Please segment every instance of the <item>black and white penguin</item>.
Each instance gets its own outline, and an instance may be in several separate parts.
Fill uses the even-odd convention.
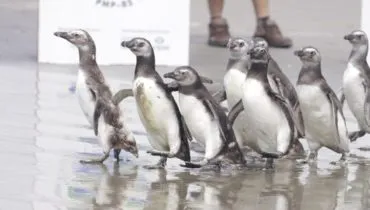
[[[270,56],[266,48],[262,47],[255,47],[248,51],[251,59],[251,66],[248,72],[242,87],[243,89],[243,97],[231,110],[229,114],[229,120],[232,126],[240,111],[245,110],[246,117],[245,126],[249,129],[248,132],[249,146],[264,157],[267,158],[266,168],[273,168],[273,160],[284,156],[288,153],[294,141],[294,136],[295,126],[292,117],[292,112],[288,103],[288,102],[271,88],[267,76]]]
[[[137,37],[127,41],[122,41],[121,46],[129,49],[137,58],[133,82],[133,94],[135,98],[138,112],[141,121],[147,132],[149,142],[154,149],[146,152],[156,156],[162,156],[158,164],[151,166],[144,166],[148,169],[153,169],[164,168],[168,158],[172,158],[176,157],[184,161],[190,161],[189,141],[191,140],[191,136],[186,128],[186,125],[175,101],[171,93],[171,88],[165,84],[155,68],[155,56],[154,51],[150,42],[144,38]]]
[[[292,148],[289,154],[293,154],[304,155],[304,149],[298,138],[304,138],[304,123],[300,107],[298,98],[297,93],[293,84],[281,69],[278,64],[270,54],[270,58],[268,66],[268,77],[269,83],[272,89],[279,94],[288,101],[290,106],[293,111],[293,120],[295,121],[295,125],[296,130],[295,135],[295,140],[293,144]],[[268,50],[269,48],[268,44],[266,40],[262,38],[257,37],[252,40],[254,47],[262,47]]]
[[[185,167],[201,167],[213,163],[219,162],[222,157],[226,157],[232,164],[245,164],[245,159],[235,138],[235,135],[228,122],[227,116],[220,106],[202,83],[198,73],[191,66],[179,66],[174,71],[164,74],[164,77],[173,79],[179,84],[179,107],[184,118],[193,137],[205,147],[205,152],[204,159],[199,162],[187,162]]]
[[[98,90],[103,87],[105,91],[101,94],[111,93],[109,87],[106,83],[105,79],[96,62],[96,47],[93,39],[87,31],[80,29],[75,30],[54,32],[54,35],[64,39],[71,43],[78,48],[79,54],[79,67],[76,88],[76,92],[80,106],[83,112],[91,125],[91,126],[95,126],[96,121],[104,118],[105,117],[98,118],[94,123],[94,113],[96,110],[96,106],[97,98],[102,96],[98,96]],[[98,160],[102,163],[109,155],[110,148],[107,145],[108,141],[106,136],[110,133],[108,124],[113,122],[108,119],[99,124],[100,132],[101,130],[99,139],[104,151],[104,158]],[[137,151],[135,139],[132,133],[121,119],[121,124],[124,128],[118,129],[120,133],[126,137],[121,141],[127,141],[127,144],[132,146],[127,146],[126,149],[131,152],[137,157]],[[130,95],[123,91],[113,98],[113,100],[121,100]],[[118,146],[111,145],[114,150],[117,161],[120,151]],[[103,97],[107,100],[111,100],[111,96],[107,97]],[[97,162],[95,161],[82,161],[85,162]],[[114,108],[119,112],[120,112],[119,108]],[[105,125],[106,128],[102,129]],[[120,117],[120,114],[116,115]]]
[[[225,100],[227,101],[228,111],[242,98],[243,92],[242,86],[245,80],[246,76],[250,63],[249,54],[248,56],[247,52],[251,47],[251,43],[241,38],[237,37],[232,37],[234,38],[230,38],[228,44],[229,58],[226,69],[226,72],[223,78],[223,85],[221,89],[215,94],[213,96],[218,103],[219,103]],[[235,121],[233,127],[236,138],[239,145],[243,148],[248,144],[248,137],[247,131],[250,129],[245,126],[246,115],[243,110],[238,116]]]
[[[358,123],[359,130],[349,134],[350,141],[354,141],[359,138],[370,132],[370,68],[366,60],[368,52],[368,40],[367,36],[365,32],[360,30],[356,30],[344,36],[344,39],[349,41],[352,45],[352,50],[349,57],[347,67],[343,75],[343,91],[341,99],[342,105],[346,98],[349,108],[355,117]]]
[[[311,161],[317,158],[317,152],[322,147],[326,147],[338,153],[342,154],[341,160],[346,160],[346,155],[349,151],[349,147],[350,141],[347,135],[347,129],[345,119],[340,102],[335,93],[328,84],[321,71],[321,56],[319,52],[315,47],[308,46],[298,50],[294,51],[294,55],[298,56],[303,64],[297,81],[297,91],[305,125],[305,137],[308,143],[310,150],[307,160]]]

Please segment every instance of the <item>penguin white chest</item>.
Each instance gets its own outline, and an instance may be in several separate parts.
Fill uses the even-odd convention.
[[[211,117],[211,115],[206,108],[202,101],[191,95],[180,94],[179,95],[179,106],[182,114],[191,133],[196,140],[205,145],[206,151],[206,156],[214,156],[221,149],[222,145],[222,141],[220,137],[220,132],[218,127],[218,123],[216,118]]]
[[[76,94],[81,108],[84,114],[87,118],[90,124],[92,125],[93,121],[92,117],[95,106],[95,101],[91,92],[89,88],[86,83],[86,75],[82,70],[78,70],[78,74],[76,86]]]
[[[246,80],[243,86],[244,92],[243,103],[246,115],[246,126],[249,130],[249,138],[253,140],[251,147],[260,151],[273,153],[278,152],[284,153],[291,141],[290,136],[291,130],[285,115],[280,107],[270,98],[261,82],[251,78]]]
[[[333,124],[334,122],[332,117],[331,105],[325,93],[321,90],[319,86],[315,85],[297,85],[297,92],[301,108],[303,119],[305,123],[305,128],[307,137],[312,141],[321,142],[326,145],[332,144],[333,139],[335,141],[334,131],[335,132]]]
[[[355,67],[350,63],[349,63],[343,75],[343,92],[347,101],[349,108],[358,121],[360,125],[361,128],[367,128],[364,115],[365,91],[364,86],[363,84],[364,80],[361,76],[361,74],[360,70]]]
[[[151,144],[155,149],[162,150],[169,150],[172,145],[176,145],[180,142],[178,118],[174,109],[174,105],[171,100],[167,96],[165,91],[157,84],[155,80],[150,78],[139,77],[134,80],[133,85],[133,93],[136,100],[136,104],[138,109],[139,116],[145,128],[148,133],[148,138]]]
[[[224,85],[227,98],[229,112],[233,107],[243,96],[243,84],[246,78],[246,73],[241,72],[239,69],[232,69],[228,70],[224,77]],[[247,136],[247,131],[250,129],[245,126],[245,116],[246,118],[244,111],[242,111],[238,116],[235,121],[233,126],[236,137],[238,144],[242,146],[244,145],[248,145],[248,141],[249,139]]]
[[[224,85],[227,96],[227,100],[229,108],[229,111],[242,97],[243,92],[242,90],[242,86],[245,80],[246,76],[246,74],[237,69],[231,69],[225,74],[224,79]]]

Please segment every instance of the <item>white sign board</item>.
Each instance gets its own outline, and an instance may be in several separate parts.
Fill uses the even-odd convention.
[[[362,30],[365,31],[369,39],[370,39],[370,1],[368,0],[362,0],[361,25]],[[367,58],[367,62],[370,63],[370,57],[368,54]]]
[[[43,63],[66,64],[74,64],[78,62],[78,53],[76,48],[66,41],[53,35],[55,31],[80,28],[89,32],[94,39],[97,49],[97,62],[102,65],[127,64],[136,64],[136,57],[126,48],[122,48],[120,44],[123,40],[127,40],[133,37],[143,37],[149,40],[152,44],[155,52],[156,60],[156,64],[173,66],[182,65],[188,65],[189,61],[189,44],[190,0],[40,0],[39,5],[39,31],[38,62]]]

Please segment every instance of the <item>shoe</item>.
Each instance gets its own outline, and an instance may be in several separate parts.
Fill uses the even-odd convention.
[[[216,21],[211,21],[213,22],[209,23],[209,32],[208,45],[212,46],[221,47],[227,47],[227,44],[230,38],[229,28],[227,22],[224,18],[222,18],[217,20],[217,24]]]
[[[290,48],[293,44],[291,39],[283,36],[276,22],[270,19],[265,20],[267,21],[258,21],[257,27],[255,32],[253,36],[256,37],[260,37],[266,40],[268,43],[270,47],[283,48]]]

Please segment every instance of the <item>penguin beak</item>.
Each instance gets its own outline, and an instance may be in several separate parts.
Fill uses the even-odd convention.
[[[229,46],[230,49],[233,50],[237,47],[237,45],[233,43],[230,43]]]
[[[122,41],[121,44],[122,47],[126,47],[130,49],[134,47],[134,45],[135,45],[133,41]]]
[[[354,36],[352,34],[348,34],[344,36],[344,39],[349,41],[353,39]]]
[[[58,31],[54,33],[55,36],[69,40],[67,39],[69,39],[69,35],[68,32],[66,32]]]
[[[175,73],[173,72],[169,72],[167,73],[166,73],[163,75],[165,79],[166,78],[176,79]]]
[[[304,54],[302,50],[296,50],[295,52],[294,50],[294,55],[300,57],[302,57]]]

